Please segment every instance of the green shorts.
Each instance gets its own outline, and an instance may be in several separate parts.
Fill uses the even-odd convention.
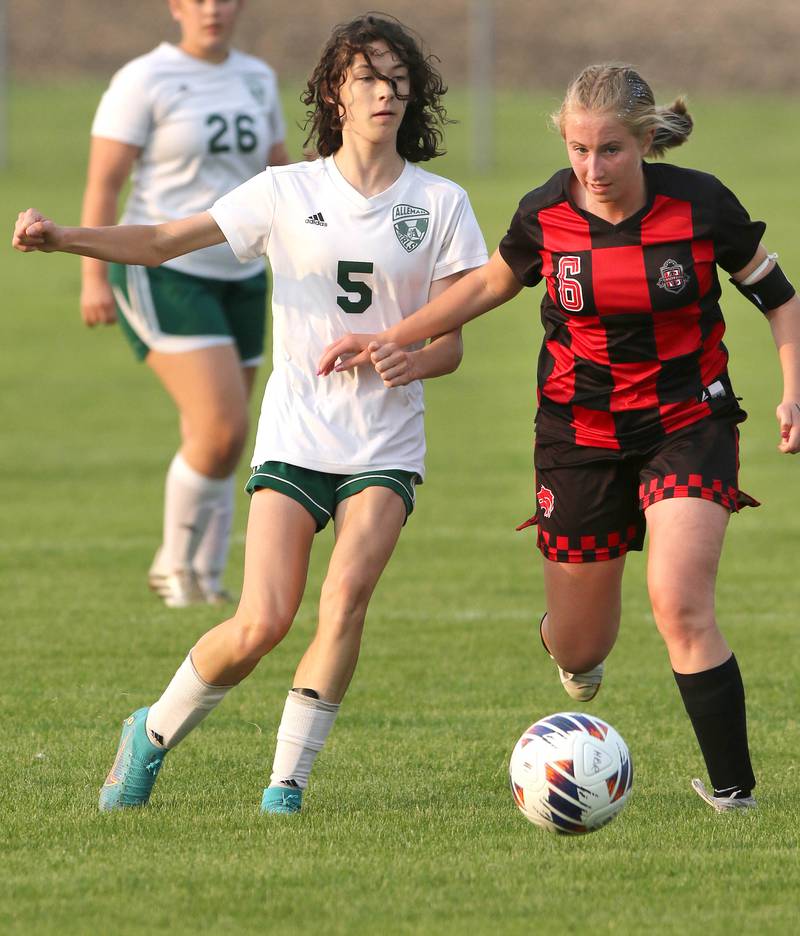
[[[139,360],[143,360],[150,350],[171,353],[196,350],[216,345],[235,344],[243,364],[253,367],[262,361],[265,335],[267,277],[265,271],[243,280],[229,281],[193,276],[163,266],[154,268],[110,264],[109,277],[117,304],[119,323]]]
[[[401,497],[406,508],[406,520],[415,507],[415,485],[419,478],[417,473],[393,469],[379,469],[348,475],[327,473],[295,466],[284,462],[268,461],[255,468],[246,486],[247,493],[252,494],[261,489],[275,490],[297,501],[313,516],[317,524],[317,533],[323,529],[334,514],[338,504],[347,498],[368,488],[377,486],[391,489]]]

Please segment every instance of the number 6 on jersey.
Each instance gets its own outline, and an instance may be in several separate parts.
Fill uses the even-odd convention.
[[[559,260],[557,273],[559,298],[564,311],[576,312],[583,310],[583,299],[580,281],[572,278],[581,272],[581,259],[577,256],[562,256]]]

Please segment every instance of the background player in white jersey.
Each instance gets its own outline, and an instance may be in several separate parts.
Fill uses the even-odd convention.
[[[234,474],[247,434],[247,402],[263,352],[267,286],[263,257],[241,265],[226,243],[170,260],[159,269],[105,263],[89,257],[83,261],[81,311],[87,326],[119,322],[139,359],[145,360],[175,402],[180,418],[181,442],[166,477],[163,540],[149,573],[149,585],[172,607],[226,600],[220,581],[227,557],[234,501]],[[160,223],[203,210],[215,199],[267,166],[288,163],[276,75],[264,62],[231,48],[231,38],[242,0],[169,0],[169,10],[181,29],[178,45],[166,43],[127,64],[114,77],[95,114],[82,219],[84,225],[115,224],[120,190],[131,173],[132,187],[122,220],[126,223]]]
[[[287,633],[302,598],[313,537],[333,516],[336,540],[321,595],[318,630],[299,665],[283,712],[271,777],[261,802],[264,812],[297,812],[314,760],[329,733],[356,666],[368,602],[414,504],[414,484],[423,477],[424,437],[421,379],[447,373],[458,367],[462,352],[460,332],[450,332],[411,350],[385,346],[382,373],[394,372],[398,386],[387,390],[376,370],[321,378],[316,363],[326,345],[353,322],[373,332],[392,325],[486,258],[485,245],[465,192],[453,183],[422,170],[416,163],[438,155],[444,111],[439,100],[445,88],[414,37],[396,21],[368,14],[334,30],[306,91],[313,140],[321,160],[265,171],[217,201],[209,212],[155,226],[62,229],[32,209],[19,216],[13,242],[20,250],[60,250],[124,262],[151,263],[226,240],[242,261],[267,254],[273,270],[274,369],[265,394],[254,457],[242,598],[235,615],[201,637],[155,705],[137,710],[125,721],[117,757],[100,795],[101,810],[146,804],[164,757]]]

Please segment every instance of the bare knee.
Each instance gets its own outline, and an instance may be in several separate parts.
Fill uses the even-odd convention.
[[[553,654],[554,659],[563,670],[572,673],[585,673],[597,666],[607,658],[610,648],[606,649],[600,646],[596,646],[589,648],[575,647],[567,648],[557,654]]]
[[[209,474],[225,477],[234,471],[239,461],[247,438],[248,428],[247,414],[243,412],[211,418],[198,426],[184,426],[184,441],[195,453],[195,459],[205,465]]]
[[[288,610],[281,609],[273,605],[255,609],[244,609],[240,607],[234,618],[234,637],[237,657],[241,660],[258,660],[272,650],[286,635],[291,627],[293,616]]]
[[[372,589],[358,574],[345,572],[333,578],[328,577],[323,585],[320,602],[321,618],[324,622],[329,636],[342,637],[360,634],[362,629]]]
[[[707,637],[708,633],[716,631],[713,595],[696,595],[668,585],[651,587],[650,596],[655,621],[660,634],[668,646],[679,646],[689,647]]]
[[[585,619],[581,622],[562,620],[548,612],[543,628],[544,641],[548,650],[560,667],[570,672],[586,672],[605,660],[613,647],[619,629],[620,617],[619,611],[615,609],[606,609],[601,613],[592,615],[590,620]]]

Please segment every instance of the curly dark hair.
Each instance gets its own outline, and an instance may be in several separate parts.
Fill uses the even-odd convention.
[[[304,145],[311,145],[321,157],[330,156],[342,146],[340,90],[346,78],[347,70],[358,53],[363,54],[375,77],[391,81],[375,68],[370,59],[369,51],[376,41],[383,40],[408,69],[410,82],[409,96],[397,96],[407,101],[405,113],[398,132],[397,152],[410,162],[425,161],[445,153],[440,147],[443,135],[441,127],[450,122],[440,99],[448,90],[433,62],[439,60],[424,54],[421,41],[406,27],[394,18],[382,13],[368,13],[335,27],[300,100],[309,107],[305,125],[308,135]]]

